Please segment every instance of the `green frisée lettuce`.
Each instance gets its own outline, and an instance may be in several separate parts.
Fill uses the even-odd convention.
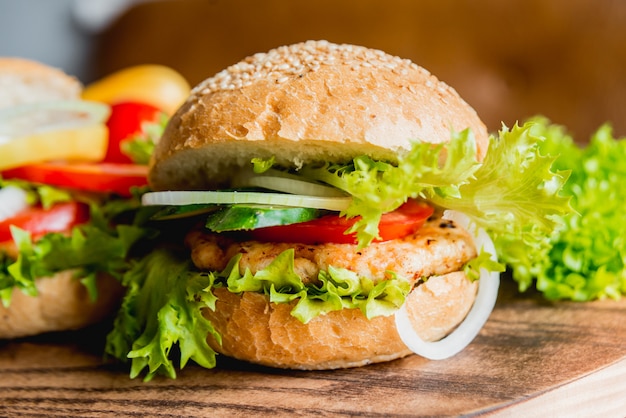
[[[162,135],[169,118],[166,113],[161,113],[156,122],[143,122],[141,128],[141,133],[131,136],[120,143],[121,152],[129,157],[135,164],[148,165],[156,144]]]
[[[93,226],[87,225],[74,229],[70,236],[58,233],[50,233],[35,242],[31,240],[30,234],[18,228],[12,228],[13,236],[20,253],[17,260],[10,260],[8,256],[3,255],[5,268],[0,272],[0,296],[4,305],[9,306],[14,287],[31,296],[37,296],[35,280],[42,277],[48,277],[62,271],[73,269],[76,277],[85,285],[92,300],[97,299],[96,282],[96,273],[105,272],[119,277],[126,267],[126,257],[131,247],[140,239],[144,237],[144,229],[123,225],[118,226],[115,232],[111,234]]]
[[[445,198],[437,194],[431,195],[430,200],[449,209],[453,209],[464,214],[479,226],[485,229],[494,242],[499,260],[508,265],[515,271],[530,271],[545,258],[545,254],[551,245],[551,238],[562,226],[561,217],[571,212],[569,198],[560,193],[569,175],[569,171],[560,171],[553,166],[556,157],[542,152],[541,145],[547,138],[536,133],[535,122],[530,121],[520,126],[516,125],[511,129],[504,127],[498,134],[498,138],[492,138],[486,158],[469,182],[459,187],[460,197],[449,196]]]
[[[533,122],[511,128],[503,128],[497,136],[492,136],[486,158],[478,163],[475,141],[469,130],[454,134],[446,147],[415,142],[409,153],[400,157],[397,164],[375,161],[367,157],[356,158],[352,164],[344,166],[327,165],[319,168],[303,168],[302,175],[333,185],[353,196],[352,204],[345,212],[347,217],[362,216],[349,232],[356,232],[360,245],[365,246],[378,236],[378,223],[383,213],[396,209],[409,198],[423,198],[444,208],[462,212],[478,225],[486,230],[500,249],[505,250],[511,245],[524,252],[530,264],[549,241],[549,237],[558,225],[558,216],[571,211],[567,198],[560,196],[559,192],[567,178],[567,172],[554,172],[551,167],[556,157],[541,155],[540,145],[544,138],[533,134]]]
[[[555,169],[571,171],[571,175],[563,188],[562,194],[571,198],[572,211],[557,218],[561,226],[550,236],[549,242],[542,247],[542,254],[534,259],[532,264],[523,262],[524,255],[520,251],[504,253],[511,258],[515,254],[515,259],[508,260],[512,266],[514,278],[518,281],[521,290],[525,290],[534,285],[547,299],[568,299],[578,301],[585,301],[602,298],[618,298],[626,292],[626,139],[615,138],[609,125],[600,127],[585,147],[578,145],[562,126],[551,124],[545,118],[537,118],[533,121],[532,134],[546,138],[541,143],[542,153],[558,156],[554,163]]]
[[[184,367],[190,359],[203,367],[210,368],[215,367],[215,353],[206,342],[207,335],[212,334],[220,342],[220,337],[214,330],[210,323],[202,317],[201,308],[206,307],[214,309],[216,300],[211,291],[215,275],[193,273],[190,269],[190,257],[177,257],[176,252],[162,249],[151,252],[144,259],[137,260],[121,281],[127,290],[115,320],[114,328],[107,336],[105,353],[123,361],[131,359],[131,378],[137,377],[147,366],[148,372],[144,380],[149,380],[157,373],[162,373],[172,378],[176,377],[175,367],[170,359],[172,346],[176,343],[180,353],[180,368]]]
[[[216,352],[206,342],[207,335],[211,335],[219,342],[221,338],[209,321],[202,316],[202,309],[215,309],[216,298],[212,291],[216,288],[225,288],[234,293],[249,291],[267,294],[271,302],[280,303],[296,302],[291,314],[305,324],[315,317],[329,312],[349,308],[360,309],[368,318],[392,314],[402,305],[411,288],[410,282],[389,272],[389,279],[377,283],[344,269],[331,268],[326,272],[320,272],[319,285],[304,284],[294,269],[294,253],[292,249],[281,253],[268,267],[253,274],[247,269],[241,275],[239,265],[240,256],[233,257],[223,272],[198,272],[193,270],[188,254],[178,254],[172,249],[157,249],[135,264],[124,276],[122,282],[127,291],[116,319],[114,328],[107,338],[106,353],[123,361],[131,360],[131,378],[137,377],[147,368],[145,380],[150,380],[157,374],[164,374],[172,378],[176,377],[173,348],[178,347],[181,369],[191,360],[206,368],[214,368]]]
[[[368,319],[378,316],[391,314],[401,306],[411,287],[408,280],[389,272],[389,279],[381,281],[376,284],[370,279],[359,276],[349,270],[330,266],[328,271],[320,271],[319,278],[320,286],[313,284],[305,285],[294,269],[294,250],[290,249],[280,253],[268,267],[253,274],[248,270],[241,276],[238,266],[241,255],[235,256],[225,271],[230,271],[227,278],[228,290],[234,293],[240,293],[246,291],[268,294],[270,302],[283,303],[297,302],[291,314],[303,323],[307,323],[316,316],[337,310],[359,308]]]

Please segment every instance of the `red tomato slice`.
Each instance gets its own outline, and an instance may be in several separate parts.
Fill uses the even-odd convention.
[[[356,234],[344,234],[358,219],[348,219],[334,215],[328,215],[321,218],[301,223],[261,228],[249,231],[253,239],[266,242],[295,242],[307,244],[332,243],[343,243],[356,244]],[[426,203],[415,200],[410,200],[395,211],[383,214],[379,226],[380,241],[385,241],[402,238],[417,231],[433,213],[434,209]]]
[[[38,206],[31,207],[10,218],[0,221],[0,243],[12,241],[10,226],[13,225],[30,232],[33,237],[38,237],[50,232],[61,232],[68,231],[74,226],[87,222],[89,219],[89,209],[87,205],[79,202],[66,202],[54,205],[52,208],[46,210]]]
[[[17,178],[33,182],[62,187],[73,188],[81,190],[100,192],[110,192],[125,196],[131,196],[130,188],[134,186],[140,187],[147,185],[147,179],[148,167],[143,165],[107,163],[91,164],[78,164],[50,162],[25,166],[1,172],[2,177],[6,179]]]
[[[107,126],[109,131],[109,144],[106,155],[103,161],[113,163],[132,163],[131,159],[121,151],[121,142],[130,137],[143,133],[143,124],[147,122],[152,123],[158,121],[160,114],[163,112],[158,108],[148,104],[135,102],[123,102],[111,105],[111,113],[107,122]]]

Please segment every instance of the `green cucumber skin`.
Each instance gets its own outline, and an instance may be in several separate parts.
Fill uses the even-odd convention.
[[[310,208],[272,208],[256,206],[232,205],[221,209],[209,215],[205,224],[206,228],[214,232],[236,231],[249,230],[273,226],[287,225],[297,223],[304,222],[318,218],[322,211]]]

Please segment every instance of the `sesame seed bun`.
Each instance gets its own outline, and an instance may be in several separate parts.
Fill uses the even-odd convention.
[[[0,57],[0,103],[0,109],[20,104],[56,100],[67,100],[78,99],[83,86],[76,78],[66,74],[60,70],[35,61],[14,57]]]
[[[253,157],[269,158],[275,156],[277,164],[295,168],[307,162],[322,161],[342,162],[363,154],[386,160],[395,160],[398,154],[408,149],[412,140],[436,143],[448,142],[451,130],[460,131],[470,127],[475,136],[480,157],[486,153],[488,135],[485,127],[472,108],[450,87],[416,64],[380,51],[352,45],[338,45],[323,41],[310,41],[275,49],[249,57],[197,85],[188,99],[171,119],[154,154],[149,179],[154,190],[179,189],[211,189],[219,187],[240,167],[248,165]]]

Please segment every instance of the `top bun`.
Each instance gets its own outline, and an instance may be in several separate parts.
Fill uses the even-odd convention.
[[[55,100],[71,100],[78,99],[82,90],[82,84],[75,78],[66,74],[61,70],[30,60],[12,57],[0,57],[0,100],[0,109],[22,104]]]
[[[181,189],[211,189],[226,185],[233,171],[250,164],[252,157],[269,158],[274,156],[277,164],[288,167],[298,167],[305,163],[320,161],[345,162],[359,155],[368,155],[373,158],[393,161],[416,140],[437,144],[449,141],[451,132],[470,128],[476,139],[479,157],[484,156],[489,141],[485,126],[474,111],[454,90],[414,63],[376,50],[358,46],[333,44],[325,41],[308,41],[253,55],[202,82],[193,89],[191,95],[171,119],[153,156],[149,180],[154,190]]]

